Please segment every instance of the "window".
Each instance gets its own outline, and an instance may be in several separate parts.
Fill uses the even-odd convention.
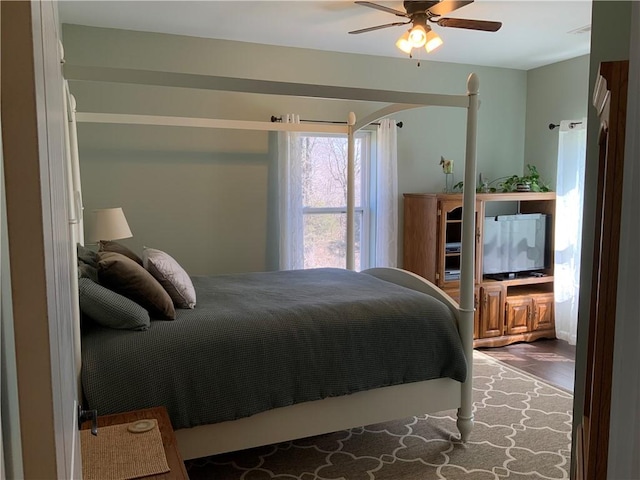
[[[347,160],[348,144],[346,136],[328,135],[300,135],[300,151],[302,162],[302,180],[304,241],[304,268],[331,267],[344,268],[346,263]],[[355,136],[355,224],[354,232],[355,242],[355,270],[361,270],[369,266],[370,222],[370,196],[371,132],[361,132]]]

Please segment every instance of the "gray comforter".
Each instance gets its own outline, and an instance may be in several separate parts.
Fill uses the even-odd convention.
[[[363,274],[339,269],[307,270],[192,277],[198,300],[194,310],[179,310],[175,321],[152,321],[148,331],[129,331],[109,329],[93,325],[84,325],[82,340],[82,384],[88,406],[102,415],[160,405],[166,406],[175,429],[236,419],[278,407],[385,386],[443,377],[463,381],[466,376],[466,362],[452,315],[445,305],[431,297]]]

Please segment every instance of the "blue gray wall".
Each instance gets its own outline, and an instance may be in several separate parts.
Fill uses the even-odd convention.
[[[267,249],[267,211],[269,166],[267,133],[241,131],[83,124],[79,129],[82,181],[88,224],[92,208],[123,206],[135,237],[125,242],[137,250],[144,245],[167,250],[193,274],[269,269],[272,254]],[[68,65],[101,66],[172,71],[343,86],[419,92],[460,94],[466,92],[466,78],[475,71],[481,80],[478,140],[478,171],[490,178],[522,172],[525,155],[525,131],[527,96],[527,71],[456,64],[422,62],[422,66],[402,57],[397,59],[269,46],[179,36],[65,25],[62,33]],[[266,121],[271,115],[297,111],[305,119],[343,120],[351,110],[360,118],[378,109],[381,104],[181,89],[75,81],[70,84],[80,112],[138,113]],[[398,133],[399,157],[399,208],[403,192],[441,192],[445,180],[438,163],[441,155],[456,160],[455,177],[461,180],[465,134],[465,112],[461,109],[428,107],[395,115],[405,125]]]
[[[469,72],[477,71],[482,81],[478,160],[480,170],[490,178],[521,171],[524,163],[538,164],[544,176],[555,177],[557,134],[545,130],[548,124],[589,111],[588,190],[595,186],[597,124],[589,100],[599,62],[628,58],[631,17],[637,33],[640,8],[632,2],[596,1],[593,5],[592,55],[526,72],[521,71],[423,62],[420,68],[403,58],[398,60],[148,34],[66,26],[63,33],[68,63],[147,68],[326,84],[428,92],[459,93],[464,90],[464,79]],[[243,161],[255,166],[245,171],[229,158],[219,168],[207,167],[210,176],[195,175],[209,195],[180,210],[190,220],[169,236],[162,229],[163,217],[146,223],[141,199],[151,191],[155,167],[166,154],[169,186],[181,175],[182,159],[192,153],[208,166],[208,156],[223,144],[216,135],[162,130],[155,133],[141,127],[134,129],[83,126],[80,131],[81,163],[87,208],[105,207],[107,202],[125,206],[136,236],[131,245],[176,246],[171,252],[194,273],[259,269],[267,264],[262,234],[254,232],[255,242],[245,239],[253,233],[226,222],[237,217],[262,229],[260,203],[267,197],[260,145],[266,148],[267,140],[234,138],[250,151]],[[317,118],[341,119],[352,109],[361,117],[371,106],[295,99],[277,100],[259,96],[207,95],[197,92],[170,92],[163,88],[112,87],[106,84],[87,85],[76,81],[72,86],[81,111],[107,111],[185,115],[263,120],[275,113],[294,111]],[[462,114],[427,109],[398,116],[407,125],[400,133],[400,192],[437,191],[443,186],[437,161],[442,154],[461,159]],[[582,415],[583,381],[588,305],[581,309],[576,370],[576,420]],[[129,199],[123,196],[122,181],[146,155],[148,168],[138,167],[139,191]],[[617,461],[621,472],[638,474],[637,449],[623,448]],[[99,180],[108,167],[99,165],[119,149],[121,161],[111,184]],[[585,206],[585,246],[592,242],[594,205],[588,197]],[[581,288],[587,299],[590,287],[591,251],[584,254]],[[586,108],[581,97],[584,90],[583,63],[589,62]],[[617,437],[628,415],[620,411],[621,419],[612,426],[612,437]],[[627,337],[626,348],[637,352],[637,338]],[[637,405],[640,393],[636,387],[626,398]],[[221,212],[202,215],[212,201]],[[637,323],[637,314],[629,315],[619,320]],[[226,168],[237,173],[224,181]],[[177,204],[181,203],[180,189],[174,190]],[[242,259],[255,250],[258,258]]]
[[[536,165],[542,177],[555,189],[558,147],[558,135],[559,129],[551,130],[547,127],[551,123],[558,124],[563,120],[579,120],[586,117],[589,103],[589,54],[527,71],[527,94],[525,147],[524,164]]]

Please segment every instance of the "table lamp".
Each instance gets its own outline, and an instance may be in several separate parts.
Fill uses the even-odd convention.
[[[116,208],[98,209],[93,211],[94,217],[94,221],[90,236],[91,241],[97,242],[129,238],[133,236],[121,207]]]

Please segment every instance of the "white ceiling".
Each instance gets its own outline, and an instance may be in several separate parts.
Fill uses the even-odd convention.
[[[287,1],[169,1],[165,0],[121,1],[59,1],[60,20],[65,23],[176,34],[284,46],[402,58],[407,57],[394,46],[405,27],[398,26],[350,36],[348,31],[404,20],[389,13],[358,5],[351,1],[317,1],[309,0]],[[444,45],[430,54],[420,53],[419,59],[513,68],[527,70],[589,53],[591,33],[570,33],[589,26],[591,21],[591,0],[554,1],[550,0],[477,0],[471,4],[452,12],[447,17],[500,21],[504,24],[498,32],[492,33],[434,26],[434,30],[444,39]],[[382,1],[377,3],[404,11],[401,1]]]

